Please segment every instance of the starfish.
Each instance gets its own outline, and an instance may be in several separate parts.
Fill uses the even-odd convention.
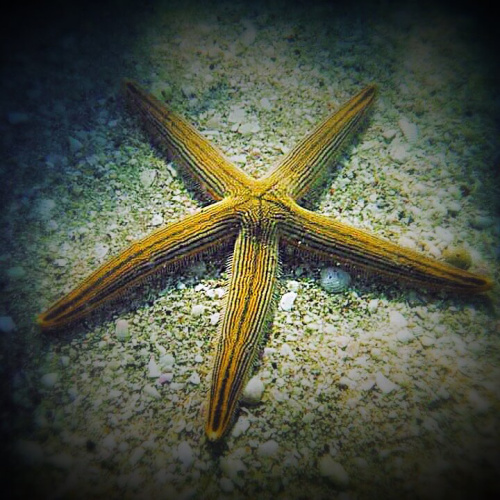
[[[367,86],[324,120],[289,152],[281,162],[264,177],[255,180],[233,164],[198,131],[164,104],[132,81],[125,80],[123,89],[127,106],[137,114],[157,145],[180,167],[204,196],[215,202],[202,208],[196,213],[160,229],[135,243],[100,267],[77,287],[38,317],[38,323],[44,331],[64,327],[123,295],[125,291],[143,282],[154,273],[171,271],[201,255],[232,246],[233,253],[229,263],[230,276],[212,376],[205,431],[210,442],[220,440],[228,431],[263,336],[271,320],[280,265],[279,248],[289,246],[301,253],[326,262],[339,263],[396,280],[402,280],[415,286],[468,294],[483,292],[493,287],[491,279],[449,265],[302,207],[299,202],[324,180],[324,175],[342,147],[357,130],[375,101],[377,89],[374,85]]]

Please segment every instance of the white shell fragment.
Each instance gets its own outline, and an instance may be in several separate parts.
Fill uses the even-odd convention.
[[[350,274],[340,269],[333,267],[327,267],[322,270],[320,274],[320,284],[322,288],[331,293],[338,293],[342,292],[348,288],[351,282],[351,278]]]

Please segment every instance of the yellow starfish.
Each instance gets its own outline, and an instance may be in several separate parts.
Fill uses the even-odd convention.
[[[320,183],[325,172],[342,146],[356,130],[374,102],[376,94],[376,86],[368,86],[339,108],[312,131],[267,175],[256,181],[230,162],[194,128],[165,105],[131,81],[124,81],[124,92],[128,106],[137,113],[154,140],[191,179],[202,193],[216,202],[195,214],[169,225],[138,241],[98,269],[69,294],[62,298],[38,318],[39,325],[45,330],[62,327],[87,315],[154,273],[173,269],[201,254],[232,245],[234,249],[230,265],[230,280],[214,365],[206,426],[208,440],[219,440],[228,430],[263,334],[272,315],[275,287],[279,270],[279,247],[288,244],[301,252],[326,261],[343,263],[422,287],[469,293],[483,292],[491,288],[492,282],[487,278],[453,267],[303,208],[297,202],[303,199],[309,191]]]

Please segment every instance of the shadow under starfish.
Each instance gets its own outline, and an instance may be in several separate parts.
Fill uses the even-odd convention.
[[[138,115],[153,139],[194,183],[202,194],[215,202],[195,214],[170,224],[135,243],[99,268],[71,292],[38,317],[38,323],[43,330],[61,328],[110,302],[154,273],[172,270],[200,255],[226,245],[234,245],[230,266],[230,278],[213,370],[206,426],[208,440],[217,441],[228,431],[245,383],[254,361],[260,341],[272,315],[276,283],[279,272],[279,245],[289,245],[301,252],[325,261],[342,263],[416,286],[469,294],[484,292],[493,286],[489,279],[438,261],[301,207],[298,203],[319,183],[341,148],[359,127],[375,100],[376,86],[368,86],[344,104],[315,128],[268,174],[256,181],[233,164],[192,126],[134,82],[126,80],[122,86],[128,107]]]

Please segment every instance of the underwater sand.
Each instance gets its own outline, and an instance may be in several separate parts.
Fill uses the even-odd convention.
[[[320,266],[284,256],[279,297],[292,290],[298,294],[290,310],[278,309],[254,374],[265,388],[259,405],[243,405],[224,444],[216,449],[205,441],[203,415],[227,273],[224,253],[165,277],[159,288],[145,288],[90,322],[55,335],[40,334],[33,319],[107,259],[157,227],[195,211],[199,206],[172,165],[154,148],[120,101],[120,80],[127,76],[166,100],[251,175],[262,176],[323,117],[370,82],[379,84],[379,98],[364,130],[342,156],[315,209],[439,259],[450,245],[469,252],[473,269],[499,279],[498,96],[498,73],[478,17],[442,8],[413,9],[399,3],[370,8],[322,3],[304,8],[278,1],[269,7],[233,2],[183,6],[157,2],[140,9],[112,4],[99,11],[56,17],[13,33],[6,51],[0,106],[2,146],[1,186],[2,210],[0,329],[2,384],[1,431],[12,498],[257,498],[261,499],[490,498],[499,493],[500,327],[497,296],[456,298],[403,287],[353,273],[350,288],[336,295],[320,287]]]

